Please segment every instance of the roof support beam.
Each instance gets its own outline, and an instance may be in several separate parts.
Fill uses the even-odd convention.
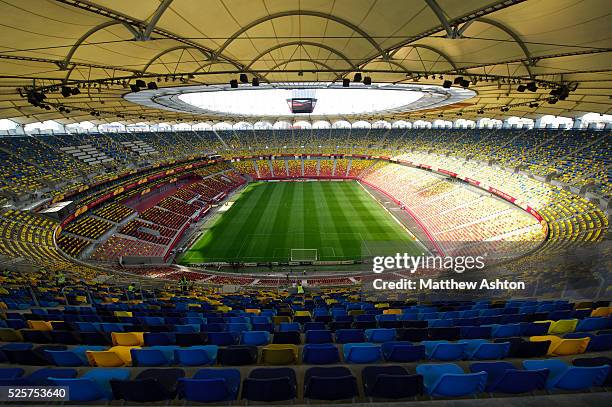
[[[305,58],[301,58],[303,59],[292,59],[281,62],[274,65],[271,69],[271,71],[275,71],[278,67],[285,66],[291,63],[296,62],[309,62],[319,66],[321,66],[330,71],[333,71],[334,69],[328,65],[322,62],[316,60]],[[275,72],[269,72],[264,75],[264,77],[266,77],[271,73],[277,73]],[[281,72],[278,73],[282,73],[282,70]]]
[[[153,31],[159,20],[168,7],[169,7],[173,0],[163,0],[161,4],[160,4],[151,18],[148,23],[142,35],[141,39],[144,41],[148,41]]]
[[[274,19],[292,16],[313,16],[334,21],[351,29],[359,34],[363,38],[370,42],[377,51],[382,55],[383,51],[379,44],[367,33],[358,26],[345,19],[332,15],[317,11],[303,10],[292,10],[275,13],[265,16],[249,23],[231,35],[220,47],[215,53],[215,56],[221,55],[226,48],[240,36],[252,28],[258,25]]]
[[[74,54],[87,38],[99,31],[115,25],[119,25],[120,24],[127,28],[136,38],[139,36],[134,34],[139,32],[132,27],[132,26],[124,22],[114,20],[110,20],[93,27],[81,36],[72,46],[62,62],[60,64],[60,69],[66,70]]]
[[[179,45],[172,47],[160,52],[149,60],[142,70],[144,74],[154,61],[158,59],[162,56],[168,53],[178,50],[195,49],[202,53],[206,60],[210,60],[211,55],[207,53],[200,48],[195,47],[187,45]]]
[[[321,48],[326,50],[340,57],[349,64],[353,68],[357,67],[349,60],[347,56],[340,51],[336,49],[325,44],[307,41],[290,41],[292,42],[280,43],[269,48],[263,51],[253,58],[245,68],[245,69],[249,69],[252,65],[264,56],[278,49],[290,46],[311,46]]]
[[[495,27],[503,31],[511,37],[521,48],[526,57],[531,61],[533,60],[530,52],[523,40],[511,29],[505,25],[497,21],[482,17],[475,20],[476,21],[484,23]]]
[[[527,0],[498,0],[479,9],[470,12],[462,16],[456,18],[449,22],[449,26],[455,26],[462,23],[466,23],[472,20],[523,2]],[[398,49],[411,44],[421,39],[425,38],[443,30],[447,30],[442,26],[437,26],[428,29],[416,35],[410,37],[398,43],[387,48],[378,54],[361,61],[358,65],[362,65],[378,57],[383,57]]]
[[[449,22],[446,18],[445,13],[435,0],[425,0],[430,9],[434,12],[438,19],[441,23],[449,38],[454,38],[455,33]]]
[[[91,13],[125,23],[133,28],[138,27],[145,30],[148,23],[135,19],[128,15],[116,11],[87,0],[53,0],[53,1],[84,10]],[[151,32],[159,35],[164,38],[171,39],[184,44],[191,46],[196,49],[201,49],[202,51],[212,53],[212,50],[196,42],[178,35],[167,30],[152,26]],[[235,66],[242,66],[239,62],[231,60],[231,58],[217,54],[216,57],[221,59],[226,60]]]

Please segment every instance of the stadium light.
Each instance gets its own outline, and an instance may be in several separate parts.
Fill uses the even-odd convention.
[[[367,76],[366,75],[363,79],[363,81],[364,85],[369,86],[372,84],[372,80],[371,77]]]
[[[361,73],[357,72],[358,73],[355,73],[353,80],[353,82],[358,83],[356,82],[360,82],[362,81],[362,77]]]
[[[344,78],[343,81],[342,85],[343,87],[347,87],[347,89],[350,85],[350,79],[346,78]]]
[[[245,73],[241,73],[239,76],[239,79],[241,83],[248,83],[249,81],[247,75]]]
[[[453,83],[449,80],[445,80],[443,83],[443,88],[447,88],[445,89],[451,88],[452,84]]]
[[[230,79],[230,87],[233,88],[238,88],[238,81],[236,79],[232,79],[231,81]]]

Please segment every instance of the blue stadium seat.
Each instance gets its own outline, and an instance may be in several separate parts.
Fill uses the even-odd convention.
[[[333,336],[331,330],[308,330],[305,334],[306,343],[333,343]]]
[[[89,371],[79,378],[57,378],[49,377],[49,381],[53,383],[57,386],[64,386],[69,388],[69,400],[77,402],[87,402],[103,400],[112,400],[113,396],[109,381],[113,379],[123,380],[127,380],[130,374],[130,370],[126,368],[97,368]]]
[[[167,332],[146,332],[143,334],[144,342],[145,346],[156,346],[175,345],[175,339],[174,334]]]
[[[187,366],[198,366],[214,364],[217,358],[218,346],[214,345],[202,345],[198,346],[194,346],[184,349],[174,349],[175,359],[180,365]]]
[[[24,372],[25,372],[23,368],[0,368],[0,379],[2,380],[19,378],[19,377],[23,376]]]
[[[303,326],[303,331],[307,333],[308,331],[313,330],[324,330],[326,329],[326,325],[324,323],[320,322],[305,322]]]
[[[550,373],[546,382],[546,388],[550,390],[556,389],[565,390],[587,390],[595,386],[601,386],[604,382],[610,370],[610,366],[608,365],[589,367],[582,367],[572,366],[561,360],[557,359],[550,359],[546,360],[526,360],[522,363],[525,369],[532,370],[548,369]]]
[[[572,361],[573,366],[585,367],[602,366],[608,365],[612,367],[612,359],[608,357],[592,357],[590,358],[577,358]],[[612,369],[610,369],[607,376],[602,385],[608,387],[612,386]]]
[[[229,345],[231,346],[219,348],[217,356],[218,363],[222,365],[233,366],[239,366],[255,364],[257,363],[258,351],[257,346],[251,345]]]
[[[334,344],[328,343],[326,344],[306,344],[303,349],[303,363],[308,364],[331,364],[340,362],[340,357],[338,348]]]
[[[467,345],[465,353],[465,358],[473,360],[502,359],[506,357],[510,349],[510,342],[506,342],[492,343],[484,339],[473,339],[469,340],[462,340],[457,343],[464,343]]]
[[[405,368],[400,366],[366,366],[362,371],[362,379],[366,396],[372,398],[397,399],[417,396],[423,394],[424,389],[422,376],[418,374],[414,375],[409,374]]]
[[[184,399],[188,401],[195,402],[209,403],[236,400],[237,397],[241,379],[239,370],[235,369],[201,369],[190,379],[183,378],[179,379],[178,388],[178,395],[179,399]]]
[[[381,349],[385,360],[396,362],[414,362],[425,358],[426,352],[424,345],[414,345],[406,341],[390,341],[382,344]]]
[[[506,362],[477,362],[470,365],[470,372],[475,373],[483,371],[488,373],[486,391],[489,392],[515,394],[526,393],[538,390],[544,389],[546,384],[546,380],[549,374],[549,369],[527,370],[517,369],[513,364]]]
[[[609,323],[608,318],[602,317],[586,317],[588,318],[581,319],[578,323],[576,330],[578,332],[596,331],[599,330],[606,329]]]
[[[132,349],[130,351],[132,358],[132,362],[133,366],[147,366],[151,367],[158,366],[165,366],[169,365],[173,363],[173,358],[172,353],[176,347],[177,350],[179,348],[175,346],[168,346],[170,353],[169,355],[161,349],[150,348],[146,348]]]
[[[114,379],[110,381],[111,386],[113,393],[115,399],[121,399],[130,402],[154,402],[174,399],[176,396],[177,381],[185,376],[184,370],[175,368],[163,368],[161,369],[147,369],[138,373],[133,380],[120,380]]]
[[[225,346],[233,345],[237,343],[239,338],[238,334],[233,332],[208,332],[208,342],[210,345]]]
[[[351,343],[355,343],[364,342],[364,334],[363,330],[359,329],[340,329],[335,332],[336,343],[344,344]]]
[[[245,331],[241,333],[241,338],[240,343],[244,345],[266,345],[270,343],[270,333],[266,331]]]
[[[396,336],[396,332],[395,329],[389,328],[378,328],[376,329],[369,329],[365,330],[366,341],[374,343],[382,343],[395,340]]]
[[[305,372],[304,383],[304,398],[309,399],[333,401],[347,399],[352,399],[358,395],[357,384],[356,379],[348,368],[344,367],[314,367],[309,369]]]
[[[459,329],[461,329],[461,338],[466,339],[487,339],[491,338],[492,334],[492,327],[482,326],[463,326]]]
[[[297,322],[281,322],[279,326],[279,332],[300,331],[301,331],[301,325]]]
[[[263,402],[284,401],[293,400],[297,396],[296,385],[296,376],[294,370],[290,368],[257,368],[252,370],[247,378],[243,381],[242,392],[242,398],[246,400]]]
[[[199,324],[178,324],[174,326],[175,332],[180,333],[193,333],[200,332],[201,330],[201,325]]]
[[[493,325],[492,336],[494,338],[499,338],[516,337],[521,335],[521,326],[518,322],[514,324],[502,324],[504,325],[497,324]]]
[[[417,373],[423,376],[424,385],[428,394],[432,396],[453,397],[458,397],[477,394],[484,391],[487,379],[487,372],[482,372],[467,374],[457,365],[448,363],[449,364],[426,364],[418,365],[416,369]]]
[[[369,343],[348,343],[343,345],[344,358],[345,362],[350,363],[372,363],[377,362],[381,360],[381,350],[380,345]]]
[[[539,322],[538,323],[532,322],[526,322],[520,323],[520,336],[530,337],[531,336],[536,336],[547,335],[550,326],[550,322]]]
[[[423,341],[422,343],[425,347],[427,357],[431,360],[449,361],[454,360],[459,360],[463,358],[467,347],[466,343],[453,343],[445,341]]]

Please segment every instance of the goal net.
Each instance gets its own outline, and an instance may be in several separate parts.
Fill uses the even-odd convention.
[[[291,249],[290,257],[291,255],[291,261],[297,261],[295,262],[304,261],[317,261],[318,257],[318,249]]]

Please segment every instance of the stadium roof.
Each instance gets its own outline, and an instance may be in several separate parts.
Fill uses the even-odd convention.
[[[422,119],[453,118],[460,112],[463,118],[557,115],[576,117],[588,112],[611,113],[612,48],[610,0],[410,0],[338,0],[326,1],[304,0],[141,0],[135,1],[7,0],[0,2],[2,47],[0,51],[0,117],[23,123],[56,120],[64,124],[88,120],[95,123],[112,122],[173,121],[198,122],[219,117],[165,111],[132,103],[123,98],[138,77],[159,87],[224,84],[244,73],[262,83],[353,80],[356,71],[378,83],[413,83],[442,85],[443,81],[462,77],[478,95],[463,102],[416,113],[379,113],[366,119]],[[41,107],[32,106],[27,100],[28,90],[46,94]],[[551,90],[566,86],[569,96],[550,105]],[[63,97],[60,86],[80,87],[80,94]],[[518,92],[518,87],[534,81],[538,90]]]

